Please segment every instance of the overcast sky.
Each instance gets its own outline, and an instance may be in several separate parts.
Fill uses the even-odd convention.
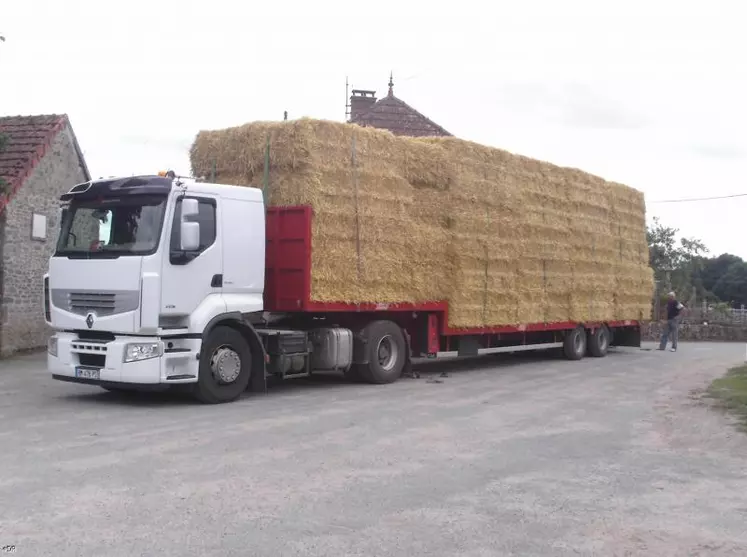
[[[259,119],[281,119],[285,109],[292,118],[304,116],[342,120],[345,112],[345,76],[357,88],[372,88],[385,95],[390,70],[394,70],[395,94],[458,136],[563,165],[574,166],[637,188],[646,193],[649,215],[705,241],[713,253],[730,252],[747,258],[747,197],[699,203],[657,204],[657,200],[747,193],[747,6],[738,0],[677,1],[524,0],[444,3],[442,8],[431,1],[278,1],[273,2],[134,0],[116,4],[97,0],[6,0],[0,3],[0,66],[0,114],[68,113],[93,176],[150,173],[167,168],[188,174],[188,147],[198,129],[227,127]]]

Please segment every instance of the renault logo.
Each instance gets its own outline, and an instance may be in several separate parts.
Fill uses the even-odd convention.
[[[94,321],[95,318],[93,313],[88,313],[87,317],[86,318],[86,323],[89,329],[91,329],[93,327]]]

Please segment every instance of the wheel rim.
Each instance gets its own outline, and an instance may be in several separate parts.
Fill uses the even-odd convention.
[[[241,369],[241,360],[239,354],[229,346],[224,345],[216,349],[211,356],[210,364],[212,374],[217,381],[222,384],[229,384],[235,381],[239,376]]]
[[[379,342],[377,348],[377,357],[379,366],[385,371],[391,371],[395,366],[398,359],[398,347],[391,335],[385,335]]]

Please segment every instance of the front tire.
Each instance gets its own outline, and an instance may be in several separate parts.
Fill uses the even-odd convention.
[[[356,365],[355,373],[368,383],[379,384],[391,383],[397,380],[401,375],[407,359],[407,347],[402,330],[398,325],[390,321],[375,321],[366,326],[361,333],[365,341],[365,356],[368,363]]]
[[[193,388],[193,395],[200,401],[207,404],[212,404],[228,402],[235,400],[247,389],[251,375],[251,365],[252,355],[250,346],[242,334],[233,328],[224,326],[219,326],[211,331],[201,350],[198,381]]]
[[[587,345],[586,337],[586,333],[583,327],[577,327],[577,328],[567,333],[564,340],[564,345],[563,349],[565,357],[570,360],[579,360],[583,358],[585,354]]]

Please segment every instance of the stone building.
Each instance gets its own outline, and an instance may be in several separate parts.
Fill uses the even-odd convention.
[[[453,136],[449,132],[395,96],[393,92],[394,85],[392,76],[390,76],[389,87],[387,96],[377,101],[376,91],[354,89],[350,98],[350,122],[365,126],[389,130],[396,135],[413,136]]]
[[[0,356],[6,356],[18,351],[45,346],[49,332],[44,321],[43,308],[43,276],[48,267],[48,261],[57,240],[59,205],[59,197],[76,184],[90,180],[89,172],[67,115],[29,116],[0,117],[0,242]]]

